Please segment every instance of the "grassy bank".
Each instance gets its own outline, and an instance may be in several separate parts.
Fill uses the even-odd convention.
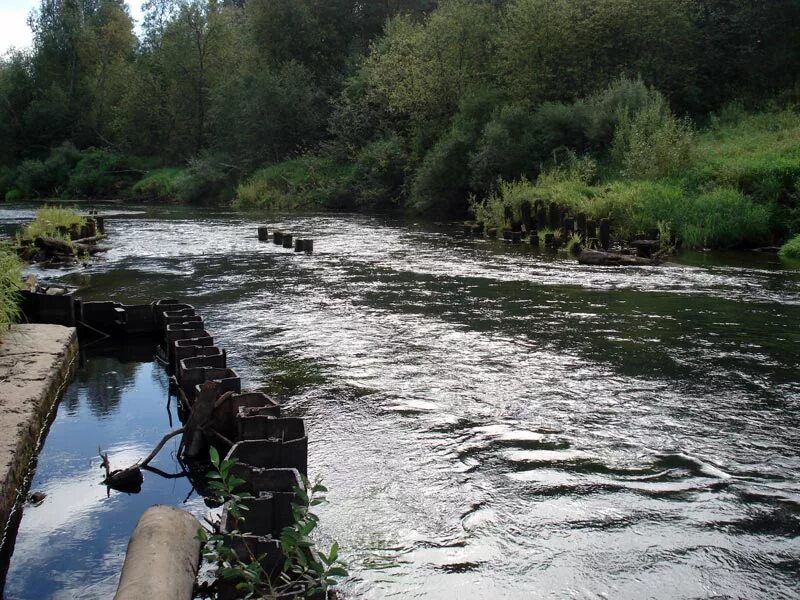
[[[583,212],[593,219],[611,218],[616,237],[628,240],[649,229],[669,230],[685,248],[725,248],[754,246],[771,243],[800,232],[800,115],[791,110],[751,115],[737,113],[714,119],[708,129],[693,136],[687,153],[676,168],[652,169],[664,162],[656,153],[658,144],[631,144],[620,159],[599,165],[586,158],[573,158],[558,166],[552,166],[532,181],[524,179],[500,182],[496,191],[485,202],[473,202],[472,209],[476,218],[496,227],[506,226],[506,208],[520,219],[522,203],[539,198],[558,203],[574,213]],[[635,169],[629,170],[625,167],[636,162],[655,172],[641,174]]]

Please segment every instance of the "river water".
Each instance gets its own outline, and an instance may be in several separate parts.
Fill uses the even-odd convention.
[[[111,251],[87,268],[60,275],[87,299],[115,298],[129,303],[173,296],[196,305],[247,388],[280,394],[289,413],[307,419],[310,474],[323,476],[331,503],[321,509],[321,542],[339,541],[351,575],[342,588],[349,598],[664,598],[800,599],[800,274],[770,255],[692,253],[657,269],[588,267],[526,247],[464,238],[455,225],[353,215],[272,216],[263,222],[315,240],[315,254],[301,255],[255,239],[255,219],[231,212],[149,207],[108,219]],[[26,507],[5,590],[10,598],[103,598],[113,591],[130,530],[145,506],[169,501],[201,514],[207,509],[186,480],[147,475],[141,495],[110,494],[98,485],[98,444],[123,464],[143,455],[167,428],[166,377],[155,363],[88,357],[81,377],[69,390],[43,451],[33,485],[51,493],[41,507]],[[31,214],[27,210],[5,209],[0,216],[6,227]],[[115,402],[101,401],[107,390],[118,390]],[[172,470],[175,461],[165,456],[159,466]]]

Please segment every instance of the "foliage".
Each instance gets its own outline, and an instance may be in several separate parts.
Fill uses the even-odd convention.
[[[27,160],[21,163],[17,170],[17,176],[16,185],[24,197],[29,198],[52,196],[58,196],[67,186],[71,172],[80,159],[80,152],[70,143],[65,143],[53,149],[45,160]]]
[[[351,169],[328,158],[311,155],[301,157],[270,166],[260,170],[237,188],[234,206],[241,209],[262,209],[271,210],[308,208],[319,205],[334,208],[350,205],[350,193]]]
[[[18,292],[21,282],[21,262],[17,256],[10,247],[0,245],[0,336],[5,333],[12,324],[16,322],[19,317],[19,299]]]
[[[657,178],[673,175],[690,163],[693,146],[693,133],[689,121],[679,119],[673,115],[662,96],[655,94],[647,104],[634,113],[627,109],[622,110],[619,123],[616,127],[611,151],[611,155],[624,176],[632,178]]]
[[[69,175],[65,193],[69,197],[116,198],[133,183],[140,171],[134,168],[129,157],[118,153],[99,149],[90,149],[82,152],[79,160]]]
[[[183,169],[168,167],[151,170],[131,187],[131,192],[134,197],[138,198],[155,200],[162,199],[166,200],[175,198],[177,194],[179,180],[186,175]]]
[[[234,581],[238,590],[248,598],[288,598],[313,597],[319,594],[325,594],[337,585],[335,577],[346,577],[347,573],[338,559],[339,544],[334,543],[327,553],[317,550],[311,536],[320,521],[311,509],[326,502],[324,494],[328,490],[318,481],[311,485],[304,476],[302,487],[295,487],[294,491],[299,502],[292,502],[293,522],[281,531],[279,542],[284,561],[279,575],[276,579],[273,574],[265,572],[256,556],[241,557],[234,552],[228,539],[219,533],[210,534],[204,529],[198,530],[198,537],[204,545],[204,557],[217,566],[217,577]],[[209,486],[226,506],[236,525],[233,531],[228,534],[232,537],[239,536],[238,526],[246,517],[246,501],[253,497],[249,494],[236,491],[245,482],[233,474],[236,459],[221,459],[217,450],[212,447],[209,453],[214,470],[208,474],[210,481]]]
[[[189,162],[188,167],[180,172],[175,178],[173,183],[177,199],[190,203],[210,203],[229,200],[232,195],[234,178],[231,166],[225,163],[221,155],[208,153],[192,158]]]
[[[37,209],[35,218],[23,228],[19,235],[20,239],[32,240],[38,237],[49,237],[62,238],[67,237],[58,230],[63,229],[68,230],[74,226],[82,227],[86,221],[76,210],[68,208],[46,205]]]
[[[785,243],[781,248],[779,253],[781,257],[785,258],[794,259],[800,259],[800,235],[797,235]]]

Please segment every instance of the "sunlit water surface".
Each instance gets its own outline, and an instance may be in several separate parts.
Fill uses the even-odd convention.
[[[324,476],[331,504],[322,509],[321,541],[339,540],[351,575],[342,587],[348,596],[368,598],[727,598],[800,598],[800,274],[774,257],[749,254],[693,254],[656,269],[587,267],[525,247],[462,238],[456,226],[349,215],[282,216],[263,221],[316,241],[311,257],[255,240],[256,221],[240,214],[164,208],[125,212],[107,222],[112,250],[87,268],[59,274],[62,280],[80,286],[83,298],[135,302],[173,296],[195,304],[248,387],[282,394],[289,413],[307,419],[311,474]],[[98,444],[122,465],[143,456],[168,428],[166,376],[157,364],[95,357],[68,391],[43,451],[32,487],[49,493],[43,505],[25,510],[6,588],[10,599],[107,598],[115,587],[129,533],[144,508],[157,501],[180,504],[201,516],[207,509],[188,481],[147,474],[141,495],[107,494],[100,481]],[[0,232],[31,214],[27,209],[0,210]],[[167,452],[160,467],[178,469]]]

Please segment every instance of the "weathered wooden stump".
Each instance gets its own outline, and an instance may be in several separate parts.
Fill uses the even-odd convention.
[[[511,229],[504,229],[503,232],[503,237],[504,241],[511,241],[512,236],[512,232]]]
[[[576,216],[576,229],[581,236],[584,241],[588,237],[587,232],[587,218],[585,213],[578,213]]]
[[[294,251],[297,252],[302,252],[304,248],[304,244],[305,240],[299,238],[295,240]]]
[[[258,229],[258,240],[263,242],[269,240],[268,231],[268,230],[267,226],[259,226]]]
[[[282,240],[282,244],[284,248],[289,248],[289,249],[293,248],[293,238],[291,234],[286,234],[284,233]]]
[[[555,237],[553,233],[547,233],[546,235],[545,233],[544,243],[546,247],[552,248],[554,244],[554,241]]]
[[[600,220],[599,227],[599,239],[600,245],[604,250],[608,250],[610,247],[610,223],[609,219],[605,218]]]
[[[539,234],[538,236],[538,231],[534,229],[530,233],[529,238],[529,242],[532,247],[539,247],[540,243]]]
[[[303,248],[304,252],[309,253],[313,253],[314,249],[314,240],[312,239],[304,239],[304,244]]]
[[[273,243],[277,245],[281,245],[283,242],[283,232],[279,231],[275,230],[277,231],[273,231]]]
[[[517,244],[521,242],[522,232],[517,230],[515,230],[511,232],[511,241],[512,243]]]
[[[597,222],[593,220],[587,220],[586,227],[586,236],[587,240],[593,238],[597,238]]]
[[[487,236],[491,238],[496,238],[497,236],[498,231],[496,227],[490,227],[486,232]]]

